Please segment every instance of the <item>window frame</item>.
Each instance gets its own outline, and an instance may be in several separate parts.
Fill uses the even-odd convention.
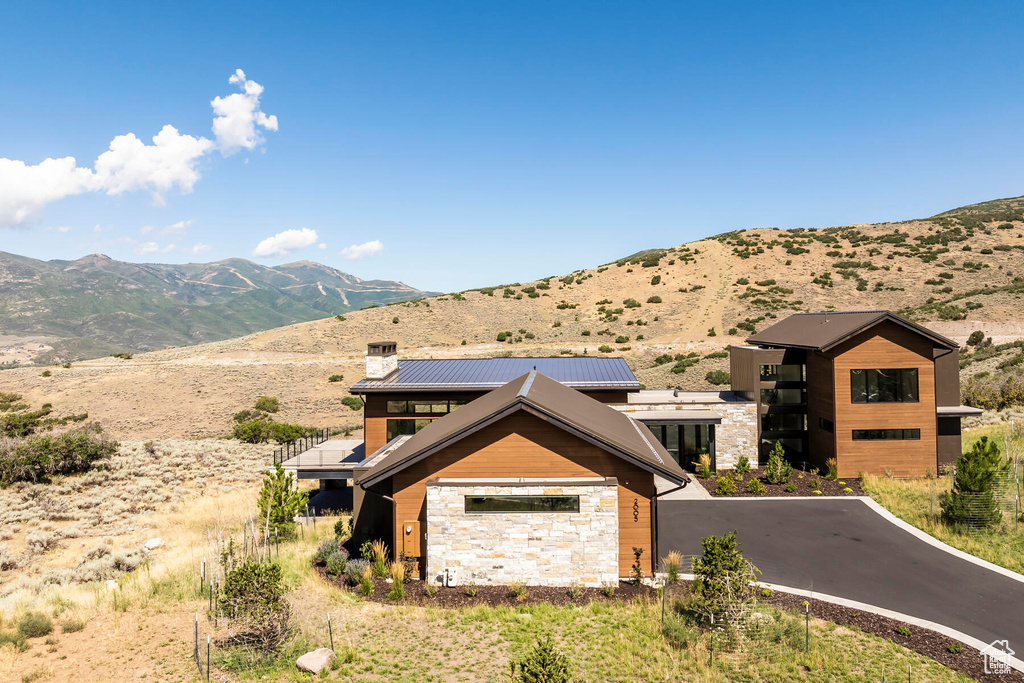
[[[920,368],[912,367],[910,368],[854,368],[850,370],[850,388],[851,404],[858,405],[904,403],[920,403]],[[908,392],[907,388],[908,380],[908,372],[913,381],[913,388]],[[882,400],[883,391],[890,395],[899,395],[895,398]],[[883,373],[899,373],[897,379],[890,379]],[[883,387],[882,378],[886,379],[889,386]]]
[[[902,429],[855,429],[851,430],[851,439],[854,441],[917,441],[921,440],[921,428],[904,428]],[[872,436],[871,433],[881,433],[881,436]],[[899,436],[894,435],[898,432]]]

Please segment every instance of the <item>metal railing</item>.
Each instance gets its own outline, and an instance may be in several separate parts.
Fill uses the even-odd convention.
[[[308,435],[283,444],[281,448],[275,449],[273,456],[273,465],[282,464],[286,461],[297,457],[304,452],[329,440],[330,436],[330,431],[328,428],[317,429]]]

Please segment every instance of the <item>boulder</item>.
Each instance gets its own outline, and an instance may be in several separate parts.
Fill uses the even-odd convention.
[[[147,541],[144,545],[145,551],[151,551],[161,547],[165,544],[162,538],[154,538]]]
[[[335,658],[335,654],[333,650],[326,648],[318,648],[299,657],[296,661],[296,665],[298,669],[314,674],[318,674],[322,670],[328,667]]]

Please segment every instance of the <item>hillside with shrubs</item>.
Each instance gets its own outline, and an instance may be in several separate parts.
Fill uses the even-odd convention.
[[[999,409],[1019,404],[1024,332],[1024,198],[1015,198],[962,207],[924,220],[817,228],[737,230],[679,246],[645,250],[612,262],[535,280],[501,284],[374,307],[218,342],[116,358],[109,357],[46,369],[22,368],[0,372],[0,391],[16,391],[38,404],[52,402],[95,415],[116,437],[219,437],[233,416],[265,394],[288,399],[277,423],[358,429],[361,405],[346,389],[362,377],[365,343],[381,339],[395,340],[404,358],[579,355],[624,357],[645,387],[713,390],[729,385],[727,348],[795,311],[892,309],[964,344],[965,395],[972,404]]]

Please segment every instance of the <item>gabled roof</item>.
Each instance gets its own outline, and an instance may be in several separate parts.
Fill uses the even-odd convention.
[[[399,360],[397,370],[382,380],[363,379],[350,388],[352,394],[376,392],[440,390],[490,390],[500,387],[532,370],[537,371],[574,389],[585,390],[616,390],[639,391],[641,386],[623,358],[552,357],[544,358],[526,358],[443,359],[433,360]]]
[[[893,322],[931,340],[937,346],[952,349],[960,348],[957,343],[930,330],[886,310],[867,311],[815,312],[795,314],[747,338],[747,343],[765,346],[810,349],[826,351],[867,329],[885,321]]]
[[[651,472],[677,483],[688,482],[689,478],[662,445],[642,425],[616,410],[536,371],[532,371],[471,402],[446,416],[435,420],[407,439],[374,466],[359,482],[364,487],[380,482],[408,466],[511,414],[521,410],[531,413]]]

